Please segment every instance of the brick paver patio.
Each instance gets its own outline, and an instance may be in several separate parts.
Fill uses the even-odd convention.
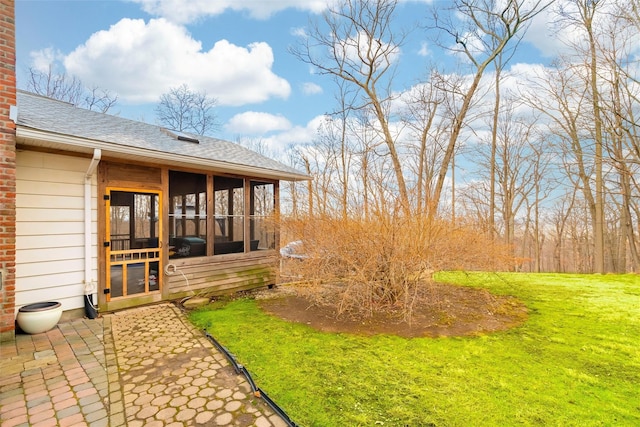
[[[32,335],[16,334],[16,340],[0,344],[0,423],[2,427],[23,426],[194,426],[201,425],[224,426],[286,426],[285,422],[258,398],[253,395],[246,379],[236,374],[223,355],[198,331],[186,321],[182,312],[172,304],[161,304],[108,314],[97,319],[80,319],[63,323],[45,333]]]

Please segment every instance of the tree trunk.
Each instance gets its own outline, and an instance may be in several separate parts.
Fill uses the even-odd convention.
[[[599,94],[597,74],[597,67],[598,63],[597,59],[596,44],[593,27],[593,17],[597,3],[590,0],[585,0],[590,4],[584,4],[584,10],[585,28],[588,34],[589,42],[590,66],[590,82],[591,88],[595,130],[594,140],[595,146],[595,191],[594,222],[593,226],[594,230],[594,272],[601,274],[605,272],[604,258],[604,192],[603,169],[603,140],[601,111],[599,101]]]
[[[490,184],[489,219],[489,231],[492,237],[495,236],[495,211],[496,199],[495,195],[496,179],[496,170],[495,172],[497,141],[498,125],[500,106],[500,72],[502,67],[501,66],[496,66],[495,80],[495,94],[496,98],[494,106],[492,131],[491,146],[490,171]]]

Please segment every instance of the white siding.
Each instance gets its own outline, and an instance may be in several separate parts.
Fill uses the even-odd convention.
[[[45,301],[60,301],[65,311],[84,307],[84,177],[91,160],[54,154],[26,151],[21,151],[17,153],[16,208],[16,311],[23,305]],[[97,281],[97,191],[95,173],[92,180],[92,280]]]

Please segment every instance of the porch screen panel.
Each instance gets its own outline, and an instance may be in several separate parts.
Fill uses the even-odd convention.
[[[214,179],[215,232],[214,245],[214,254],[240,253],[244,252],[244,180],[239,178],[232,178],[215,176]]]
[[[275,249],[275,225],[274,221],[275,205],[275,187],[273,183],[269,183],[252,181],[250,186],[251,192],[250,221],[250,240],[251,242],[250,247],[251,251],[270,249]]]
[[[122,265],[112,265],[110,268],[110,297],[113,298],[122,297],[124,294],[124,284],[123,280],[124,266]]]
[[[170,195],[169,210],[169,258],[179,258],[201,256],[206,255],[207,239],[207,182],[206,175],[182,172],[170,171],[169,176],[169,191]]]

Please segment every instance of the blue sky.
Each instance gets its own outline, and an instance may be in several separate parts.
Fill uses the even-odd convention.
[[[328,0],[75,0],[16,0],[17,71],[19,87],[25,88],[27,70],[54,61],[70,75],[76,75],[87,86],[97,86],[118,94],[118,104],[109,112],[133,119],[155,123],[154,107],[160,96],[171,88],[186,84],[193,90],[205,92],[219,101],[215,111],[222,126],[216,136],[226,139],[251,138],[268,141],[270,148],[277,151],[290,144],[307,143],[313,139],[320,117],[334,107],[335,87],[328,77],[319,75],[288,52],[288,48],[298,42],[300,32],[326,8]],[[400,91],[408,89],[426,74],[430,62],[453,70],[456,66],[455,58],[438,50],[424,30],[414,30],[403,47],[394,89]],[[546,15],[541,15],[533,25],[512,63],[520,68],[548,62],[557,48],[557,40],[548,32]],[[433,3],[428,0],[407,0],[399,4],[397,26],[407,28],[426,18]]]

